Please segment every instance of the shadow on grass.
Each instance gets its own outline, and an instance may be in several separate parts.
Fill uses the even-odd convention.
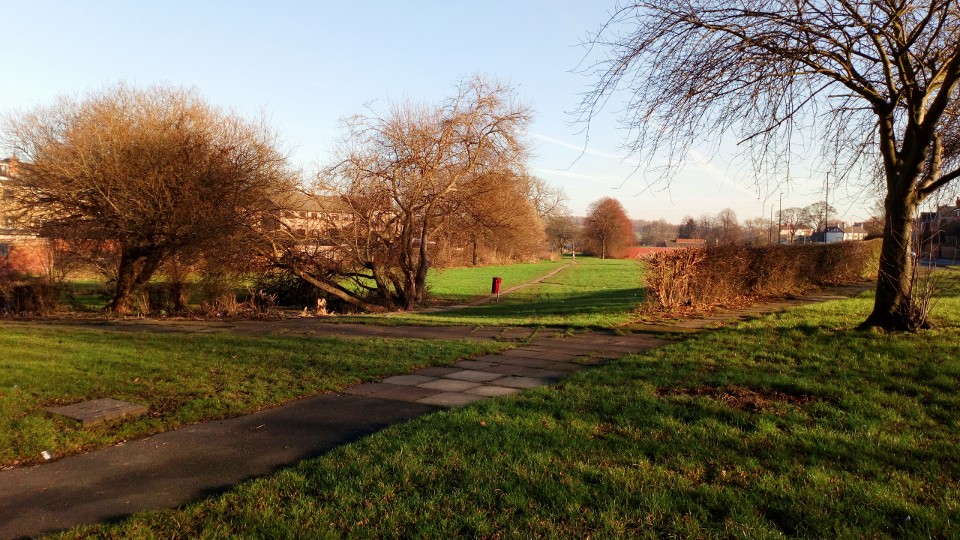
[[[432,316],[438,319],[454,319],[475,318],[479,319],[505,317],[531,318],[549,315],[565,316],[574,315],[612,315],[634,310],[645,298],[645,288],[630,288],[599,291],[583,294],[552,295],[543,293],[533,297],[521,294],[504,296],[500,301],[466,308],[437,313]]]

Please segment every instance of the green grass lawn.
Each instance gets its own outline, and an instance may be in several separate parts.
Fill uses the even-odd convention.
[[[0,466],[39,460],[42,450],[60,456],[206,419],[219,418],[250,412],[304,396],[340,389],[349,385],[407,371],[417,367],[448,364],[462,358],[504,349],[504,344],[469,341],[452,342],[386,339],[344,339],[273,336],[136,334],[82,329],[0,326],[0,350],[4,356],[0,371]],[[115,426],[82,427],[77,423],[45,413],[43,407],[108,397],[149,405],[150,415]]]
[[[804,538],[957,537],[960,519],[960,293],[947,291],[935,306],[940,329],[914,335],[861,332],[853,328],[870,313],[870,297],[804,307],[696,335],[685,341],[577,374],[561,384],[429,416],[391,428],[317,458],[180,509],[140,514],[119,524],[80,528],[63,535],[117,538],[204,537],[573,537]]]
[[[627,323],[637,317],[635,311],[644,299],[644,266],[633,260],[598,259],[578,256],[576,262],[543,282],[502,296],[499,302],[438,313],[406,313],[392,314],[388,317],[376,316],[350,317],[342,320],[381,324],[456,325],[560,326],[574,329],[607,328]],[[503,288],[513,285],[505,279]]]
[[[525,283],[547,274],[571,262],[568,258],[558,261],[542,261],[535,263],[526,263],[503,265],[439,269],[431,268],[428,275],[428,286],[431,300],[443,304],[464,302],[490,294],[492,277],[502,277],[502,289]]]

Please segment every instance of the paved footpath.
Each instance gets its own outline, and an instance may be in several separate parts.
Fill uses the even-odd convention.
[[[655,336],[659,332],[689,332],[734,319],[780,310],[797,304],[847,297],[866,287],[837,288],[817,295],[665,325],[656,325],[631,333],[596,332],[571,335],[520,328],[467,328],[382,327],[299,322],[291,327],[276,322],[229,325],[189,322],[178,324],[109,324],[106,328],[137,331],[200,332],[216,331],[287,332],[314,335],[337,335],[425,337],[432,339],[519,339],[526,343],[516,349],[461,361],[449,367],[432,367],[347,388],[342,392],[311,397],[265,411],[226,420],[206,422],[41,465],[0,471],[0,538],[30,537],[83,524],[112,520],[145,510],[173,507],[219,492],[237,483],[323,453],[389,426],[440,410],[556,383],[573,372],[608,360],[643,351],[669,343]]]

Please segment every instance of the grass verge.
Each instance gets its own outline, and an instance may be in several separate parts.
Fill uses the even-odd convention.
[[[414,420],[267,477],[242,484],[225,494],[175,510],[144,513],[117,525],[85,527],[66,533],[63,537],[149,538],[160,537],[543,537],[663,537],[952,538],[960,526],[960,340],[960,294],[943,295],[935,307],[940,329],[917,334],[886,335],[853,330],[872,308],[869,297],[810,306],[741,323],[575,375],[562,384]]]
[[[0,348],[5,356],[0,372],[0,466],[40,460],[42,450],[59,456],[106,445],[206,419],[221,418],[250,412],[309,395],[317,394],[425,366],[450,364],[460,358],[502,350],[505,345],[493,342],[380,339],[346,339],[220,334],[205,335],[120,333],[80,329],[0,326]],[[150,411],[146,417],[116,425],[81,427],[78,423],[44,412],[44,407],[108,397],[149,405]]]

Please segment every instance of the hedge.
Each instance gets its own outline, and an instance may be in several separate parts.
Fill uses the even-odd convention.
[[[745,298],[776,297],[800,293],[820,286],[850,283],[877,276],[881,240],[871,240],[821,244],[761,246],[722,246],[702,248],[688,248],[659,253],[650,259],[647,273],[648,287],[647,297],[653,308],[666,311],[673,311],[683,308],[699,309],[733,303]]]

